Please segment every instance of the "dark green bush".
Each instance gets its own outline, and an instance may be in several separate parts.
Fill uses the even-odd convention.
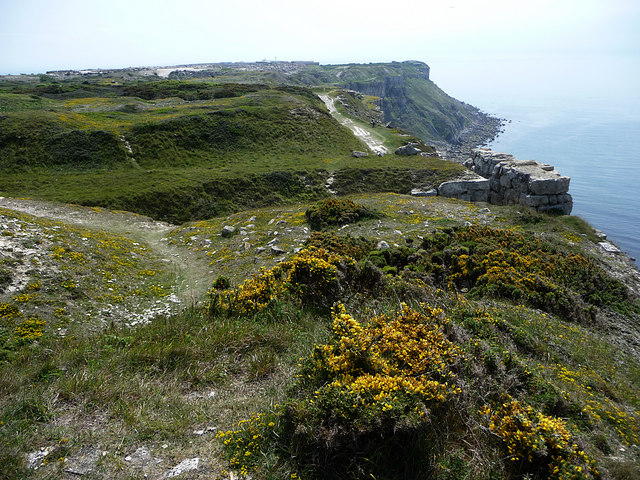
[[[370,210],[364,206],[357,204],[351,200],[347,199],[342,200],[330,198],[320,201],[310,208],[305,212],[307,220],[312,227],[318,230],[331,225],[344,225],[349,223],[353,223],[365,218],[373,218],[377,216],[376,212]]]

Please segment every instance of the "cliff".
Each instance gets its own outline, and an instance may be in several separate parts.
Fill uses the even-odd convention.
[[[448,95],[430,80],[430,66],[418,60],[377,64],[357,64],[310,66],[290,77],[303,84],[312,85],[323,85],[332,84],[379,98],[380,107],[384,113],[384,121],[399,127],[429,143],[436,143],[442,148],[464,145],[468,147],[483,143],[495,135],[500,122],[477,109]]]
[[[422,61],[411,61],[361,64],[321,65],[315,62],[275,62],[230,62],[184,65],[169,67],[143,67],[115,70],[60,71],[48,72],[49,77],[58,81],[75,79],[114,78],[120,81],[142,80],[151,81],[166,79],[188,80],[207,79],[222,83],[246,83],[276,85],[284,84],[311,87],[336,87],[354,90],[377,98],[378,106],[384,111],[384,121],[401,128],[428,143],[437,144],[440,150],[447,150],[449,155],[457,159],[468,154],[471,147],[484,143],[496,134],[500,122],[477,109],[448,95],[430,80],[430,67]]]

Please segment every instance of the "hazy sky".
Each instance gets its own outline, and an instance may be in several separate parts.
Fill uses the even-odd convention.
[[[120,67],[225,61],[286,60],[314,60],[324,63],[365,62],[414,59],[428,62],[474,57],[615,54],[640,55],[640,0],[383,0],[325,0],[313,2],[298,0],[0,0],[0,73],[39,73],[47,70]]]

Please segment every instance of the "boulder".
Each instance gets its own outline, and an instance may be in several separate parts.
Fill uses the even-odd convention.
[[[437,190],[433,189],[428,190],[426,191],[416,188],[411,190],[411,196],[420,197],[437,196],[438,194]]]
[[[369,154],[365,152],[359,151],[352,151],[352,156],[356,158],[367,157]]]
[[[224,237],[228,237],[232,236],[235,232],[236,229],[234,227],[230,226],[225,226],[222,228],[221,235]]]
[[[402,146],[397,149],[396,150],[394,154],[407,156],[416,155],[422,152],[423,151],[416,147],[419,144],[413,143],[409,143],[406,145]]]

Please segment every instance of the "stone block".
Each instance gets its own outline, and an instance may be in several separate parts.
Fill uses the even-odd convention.
[[[552,178],[532,178],[529,182],[529,189],[532,194],[537,195],[545,195],[566,193],[568,190],[570,181],[569,177],[563,176],[559,176]]]
[[[532,195],[520,194],[520,203],[526,206],[533,207],[537,207],[550,204],[549,196],[545,195]]]

